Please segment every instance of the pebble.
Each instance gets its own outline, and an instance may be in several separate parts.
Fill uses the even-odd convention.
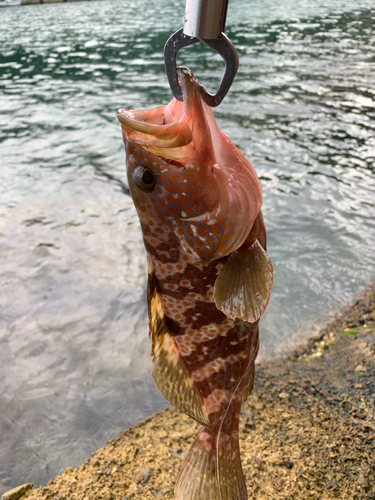
[[[136,477],[137,482],[147,483],[150,478],[151,474],[151,471],[143,467],[141,467]]]
[[[7,492],[2,495],[2,500],[17,500],[21,498],[24,494],[33,488],[33,483],[26,483],[24,484],[19,486]]]
[[[362,472],[361,474],[360,472],[359,476],[358,481],[360,485],[364,485],[363,486],[368,484],[368,481]]]
[[[279,398],[284,399],[288,399],[290,398],[289,394],[285,392],[281,392],[280,394],[279,392]]]
[[[337,484],[337,482],[335,478],[334,478],[326,485],[326,489],[335,489]]]
[[[64,467],[64,473],[67,474],[74,472],[72,471],[74,470],[70,467],[66,467],[65,469]]]
[[[179,441],[181,438],[182,437],[181,434],[176,432],[177,433],[172,434],[172,440],[175,441]]]
[[[355,369],[355,372],[367,372],[367,368],[365,366],[361,365],[357,365]]]
[[[314,353],[312,355],[313,358],[321,357],[323,355],[323,351],[319,350]]]

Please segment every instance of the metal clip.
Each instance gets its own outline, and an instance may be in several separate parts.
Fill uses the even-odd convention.
[[[223,32],[224,31],[228,0],[186,0],[185,14],[184,19],[184,27],[173,34],[167,41],[164,48],[164,57],[166,72],[173,95],[177,100],[182,101],[183,99],[182,91],[179,85],[176,70],[176,60],[178,51],[182,48],[201,41],[214,50],[224,59],[225,65],[225,71],[217,91],[214,95],[210,93],[201,85],[202,97],[205,103],[212,107],[218,106],[226,95],[235,77],[238,67],[239,61],[237,52],[233,45]]]

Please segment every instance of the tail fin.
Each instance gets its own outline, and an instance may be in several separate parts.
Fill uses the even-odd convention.
[[[239,448],[238,436],[236,432],[229,434],[220,433],[219,437],[215,432],[203,427],[191,447],[183,463],[175,488],[175,493],[177,500],[247,500],[248,498],[245,482],[242,470]]]

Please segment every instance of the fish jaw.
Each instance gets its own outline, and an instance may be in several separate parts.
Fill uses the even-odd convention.
[[[219,130],[211,109],[202,101],[199,83],[187,68],[178,68],[178,74],[184,98],[183,103],[173,98],[169,104],[152,110],[119,110],[118,117],[121,123],[127,154],[127,171],[130,190],[140,218],[148,228],[165,225],[172,229],[181,246],[181,250],[206,264],[229,254],[240,247],[248,235],[262,205],[261,187],[254,169],[226,135]],[[155,187],[152,193],[141,193],[134,180],[135,173],[140,166],[151,171],[155,178]]]
[[[123,134],[127,136],[132,141],[147,148],[158,149],[180,148],[191,143],[192,139],[191,131],[188,125],[183,122],[178,122],[166,123],[164,117],[164,112],[166,105],[152,110],[130,110],[120,109],[117,116],[122,125]]]

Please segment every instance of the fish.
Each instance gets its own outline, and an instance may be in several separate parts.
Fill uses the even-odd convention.
[[[241,406],[253,389],[255,372],[254,365],[259,346],[259,321],[269,302],[273,279],[272,263],[266,252],[266,232],[262,211],[262,188],[254,168],[224,132],[220,131],[210,107],[203,102],[199,82],[188,68],[177,69],[184,101],[173,99],[167,104],[151,110],[120,109],[117,114],[125,143],[127,175],[130,193],[139,217],[148,263],[148,288],[149,334],[152,341],[153,378],[166,400],[203,426],[184,460],[175,487],[176,500],[244,500],[248,498],[241,462],[239,446],[239,422]]]

